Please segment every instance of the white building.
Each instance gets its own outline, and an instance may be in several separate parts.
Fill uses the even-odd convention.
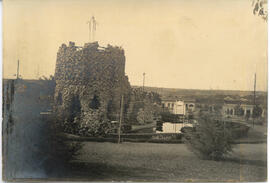
[[[243,99],[237,100],[230,99],[229,101],[227,96],[224,100],[224,104],[222,108],[222,112],[225,117],[245,117],[252,117],[254,108],[255,106],[253,103],[247,100]],[[264,117],[265,109],[262,107],[264,106],[258,105],[262,108],[262,112],[261,117]]]
[[[195,110],[195,100],[186,99],[182,100],[176,99],[165,99],[163,100],[162,101],[162,106],[165,110],[166,107],[171,113],[179,115],[186,115],[190,112],[194,112]]]
[[[173,114],[184,115],[186,114],[185,104],[184,101],[175,101],[174,107],[173,110],[172,114],[173,112]]]
[[[223,105],[223,114],[228,117],[229,116],[237,116],[236,112],[236,108],[238,104],[232,104],[228,103]],[[254,105],[248,104],[242,104],[238,107],[240,107],[242,111],[242,116],[247,116],[251,117],[253,113],[253,111]]]

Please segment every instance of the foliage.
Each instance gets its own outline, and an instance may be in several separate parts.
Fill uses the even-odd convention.
[[[73,134],[81,136],[90,136],[94,137],[99,136],[103,136],[109,133],[112,128],[111,129],[111,124],[109,120],[105,118],[105,117],[101,111],[88,111],[90,112],[78,114],[72,121],[66,119],[62,124],[62,128],[64,132]]]
[[[173,114],[168,111],[164,111],[160,113],[161,117],[161,120],[164,122],[178,122],[179,121],[179,117],[175,114]]]
[[[189,120],[193,120],[194,119],[194,115],[191,111],[191,113],[188,113],[187,118]]]
[[[153,122],[154,120],[154,116],[153,111],[149,110],[149,108],[144,108],[146,109],[140,108],[138,113],[137,116],[137,122],[138,120],[139,124],[143,124]]]
[[[217,115],[221,115],[222,111],[221,113],[222,109],[222,106],[224,105],[220,104],[215,104],[214,107],[213,107],[216,114]]]
[[[215,104],[205,104],[202,106],[200,106],[200,112],[203,113],[208,113],[206,114],[210,113],[214,115],[221,116],[222,110],[222,104],[218,104],[219,103]]]
[[[244,115],[244,111],[240,104],[237,104],[234,109],[235,110],[235,114],[238,116],[243,116]]]
[[[232,147],[231,143],[232,141],[232,137],[230,131],[226,128],[225,127],[223,122],[208,114],[209,115],[205,115],[201,116],[198,122],[195,126],[194,130],[188,130],[186,134],[185,132],[185,136],[184,140],[187,147],[199,157],[203,159],[220,160],[224,158],[226,154],[227,154],[232,151]]]
[[[250,128],[246,125],[242,123],[241,123],[226,121],[225,125],[227,129],[229,129],[231,133],[232,137],[232,138],[236,139],[247,136],[249,129]]]
[[[144,103],[144,107],[139,109],[138,113],[137,114],[137,121],[141,124],[147,123],[151,123],[155,121],[156,119],[160,118],[160,114],[161,108],[157,104],[153,103],[150,101],[145,101]]]
[[[136,88],[132,90],[130,98],[131,98],[130,105],[133,106],[129,109],[132,109],[128,112],[129,114],[129,118],[128,120],[133,123],[137,123],[142,124],[146,122],[152,122],[157,118],[159,117],[159,114],[161,110],[160,103],[161,105],[161,100],[160,95],[154,92],[148,92],[144,91],[140,88]]]
[[[64,114],[58,114],[59,116],[63,116],[63,118],[59,117],[60,118],[57,118],[60,122],[63,132],[82,136],[101,136],[107,134],[111,128],[110,127],[110,121],[104,116],[104,112],[103,112],[98,109],[100,105],[98,98],[95,94],[89,105],[92,109],[86,112],[81,112],[81,105],[80,100],[78,95],[74,95],[71,99],[69,109],[70,110],[62,113]]]
[[[94,112],[90,113],[89,112],[81,115],[81,120],[78,120],[79,124],[78,123],[79,129],[77,133],[82,136],[103,136],[109,133],[111,129],[111,126],[110,121],[105,118],[101,111],[92,111]],[[98,113],[97,115],[92,115],[92,113]]]
[[[262,113],[262,108],[260,106],[256,105],[253,110],[252,116],[253,118],[257,118],[261,117]]]
[[[144,100],[148,101],[152,103],[161,104],[161,98],[159,94],[155,92],[148,92],[144,91],[140,88],[133,88],[131,94],[135,101],[144,101]]]
[[[163,129],[163,122],[162,121],[158,120],[156,124],[156,129],[157,131],[161,131],[162,133]]]
[[[259,16],[263,18],[263,20],[267,21],[268,19],[267,3],[267,0],[253,0],[253,14]]]

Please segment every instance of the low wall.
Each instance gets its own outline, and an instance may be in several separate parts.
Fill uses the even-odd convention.
[[[142,142],[161,143],[182,143],[181,137],[182,139],[182,134],[178,134],[166,133],[158,134],[152,133],[154,134],[121,134],[121,142]],[[83,137],[64,133],[60,135],[64,138],[64,139],[74,141],[84,141],[103,142],[118,142],[118,134],[109,134],[105,137]]]

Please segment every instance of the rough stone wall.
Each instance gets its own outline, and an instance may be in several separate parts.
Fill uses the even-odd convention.
[[[59,117],[64,120],[66,118],[73,118],[72,113],[76,110],[76,116],[80,116],[82,121],[90,122],[95,119],[110,120],[118,120],[120,111],[120,105],[121,95],[124,94],[125,98],[125,107],[128,107],[128,98],[130,90],[130,86],[127,75],[125,77],[125,59],[124,50],[118,47],[114,47],[109,45],[105,48],[99,46],[97,42],[91,43],[87,43],[82,47],[75,46],[75,43],[70,42],[68,46],[64,44],[58,49],[55,73],[56,86],[55,91],[55,109]],[[74,109],[74,98],[78,99],[80,109]],[[93,102],[98,103],[97,106],[93,107]]]

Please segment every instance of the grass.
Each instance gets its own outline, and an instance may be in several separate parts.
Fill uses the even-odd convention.
[[[73,169],[69,175],[73,178],[78,178],[82,180],[103,181],[164,181],[168,182],[173,181],[244,181],[265,181],[267,172],[266,161],[266,144],[244,144],[236,145],[234,152],[228,157],[226,161],[214,161],[198,159],[194,154],[189,151],[184,144],[164,144],[142,143],[126,143],[118,144],[112,143],[84,142],[81,154],[73,164]]]
[[[147,124],[139,125],[132,125],[132,128],[131,132],[136,132],[145,130],[153,132],[153,128],[156,127],[156,123],[154,123],[156,122]]]
[[[250,126],[249,124],[250,128],[246,137],[243,137],[239,139],[235,140],[238,143],[260,143],[265,142],[266,144],[267,140],[267,126],[265,125],[254,125],[254,128],[251,124]]]

